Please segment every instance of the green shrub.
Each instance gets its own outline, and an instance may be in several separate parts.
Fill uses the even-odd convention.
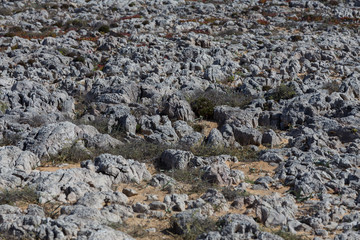
[[[223,187],[221,192],[228,201],[233,201],[237,198],[241,197],[245,197],[251,195],[248,192],[239,190],[232,189],[230,186],[226,186],[228,187]]]
[[[6,189],[1,191],[0,194],[0,205],[6,204],[13,205],[18,202],[33,203],[37,203],[38,197],[37,199],[37,194],[34,188],[32,188],[27,186],[21,189],[10,189],[12,190]]]
[[[293,35],[295,36],[291,36],[290,39],[293,43],[294,42],[300,41],[304,38],[302,36],[298,35]]]
[[[4,8],[4,5],[1,9],[0,7],[0,16],[7,16],[12,15],[12,11],[9,9]]]
[[[329,95],[330,94],[334,92],[339,92],[340,90],[340,83],[335,80],[332,81],[327,83],[326,82],[323,86],[323,90],[324,89],[328,90]]]
[[[207,232],[220,230],[220,225],[218,221],[214,219],[209,217],[205,219],[200,219],[196,217],[194,217],[190,221],[186,223],[186,229],[185,227],[184,232],[181,236],[182,239],[187,240],[195,240],[200,235]],[[170,217],[170,227],[171,225],[170,231],[175,232],[176,232],[177,227],[176,220],[173,216],[171,219]]]
[[[267,85],[263,86],[262,87],[262,91],[268,91],[272,89],[272,87]]]
[[[28,124],[32,127],[39,127],[45,124],[46,123],[46,119],[40,115],[36,115],[29,118],[22,118],[18,121],[22,124]]]
[[[4,134],[2,139],[0,141],[0,146],[4,146],[15,145],[21,140],[21,137],[19,133],[8,133]]]
[[[226,105],[233,107],[244,107],[250,103],[253,97],[234,91],[236,90],[228,88],[223,91],[213,90],[209,90],[202,92],[197,92],[191,97],[188,100],[194,112],[198,117],[202,117],[209,120],[213,119],[214,110],[215,106]]]
[[[202,117],[206,119],[212,119],[214,114],[215,103],[211,100],[205,97],[200,97],[191,102],[191,106],[194,112],[197,116]]]
[[[200,133],[203,131],[204,127],[204,126],[200,124],[196,124],[192,125],[193,130],[197,132],[201,132]]]
[[[49,162],[50,162],[54,165],[56,165],[66,163],[79,163],[85,160],[90,159],[94,157],[92,152],[89,150],[81,148],[76,146],[76,144],[73,144],[72,146],[64,148],[56,155],[50,157]]]
[[[120,155],[127,159],[132,159],[143,162],[146,161],[153,161],[159,157],[162,153],[164,151],[169,148],[171,147],[163,144],[152,143],[145,141],[131,141],[133,142],[126,143],[123,145],[117,148],[111,149],[108,150],[109,153],[116,154]]]
[[[266,99],[269,100],[279,101],[282,99],[287,100],[285,99],[290,99],[296,96],[296,92],[294,87],[289,85],[281,84],[281,85],[274,89],[274,91],[273,91],[266,96]]]
[[[189,169],[176,169],[170,170],[167,174],[179,182],[191,185],[191,189],[189,189],[190,194],[191,193],[200,193],[204,192],[208,189],[214,187],[214,184],[210,183],[210,182],[203,179],[204,171],[198,168],[191,168]]]
[[[85,63],[85,57],[81,56],[76,56],[73,60],[74,62],[78,62]]]
[[[4,113],[5,113],[8,108],[7,104],[4,102],[0,101],[0,111]]]
[[[280,230],[273,232],[275,234],[281,237],[285,240],[308,240],[308,238],[305,238],[305,237],[294,234],[293,233]]]
[[[143,227],[143,226],[137,224],[133,225],[130,225],[124,222],[118,222],[116,223],[112,223],[106,224],[110,227],[114,229],[125,233],[135,238],[144,238],[148,233]]]
[[[97,30],[101,33],[106,33],[110,32],[110,27],[107,25],[103,25]]]
[[[194,155],[199,156],[208,157],[212,156],[225,155],[229,155],[237,157],[239,161],[244,162],[250,162],[257,161],[258,159],[258,152],[255,151],[248,147],[237,148],[235,147],[214,147],[202,145],[197,145],[199,146],[193,146],[189,148],[187,147],[183,147],[184,150],[188,150],[192,152]]]

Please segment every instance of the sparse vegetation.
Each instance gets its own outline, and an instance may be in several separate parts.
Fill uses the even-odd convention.
[[[27,186],[21,189],[5,189],[0,192],[0,205],[7,204],[11,205],[15,205],[19,203],[25,203],[29,204],[33,203],[37,203],[37,194],[34,188],[32,188]]]
[[[110,32],[110,26],[106,25],[103,25],[97,30],[101,33],[106,33]]]
[[[90,150],[77,146],[75,142],[72,146],[64,148],[56,155],[49,157],[51,158],[47,161],[55,165],[66,163],[79,163],[85,160],[90,159],[93,157],[93,152]],[[94,150],[94,152],[98,152],[96,151]]]
[[[252,101],[252,97],[235,91],[234,89],[225,89],[225,91],[211,90],[195,93],[194,96],[189,98],[188,100],[190,103],[193,110],[198,117],[202,117],[205,119],[212,119],[214,114],[214,107],[222,105],[227,105],[233,107],[244,107]]]
[[[212,231],[220,230],[221,227],[218,221],[214,219],[209,217],[205,219],[200,219],[195,217],[189,222],[187,222],[185,231],[184,232],[180,237],[184,240],[195,240],[200,234]],[[171,227],[170,231],[176,231],[176,228],[175,219],[171,217],[170,222]]]
[[[234,201],[236,198],[249,196],[250,194],[248,192],[239,190],[236,190],[229,186],[225,186],[227,187],[223,187],[221,191],[225,198],[229,201]]]
[[[4,146],[15,145],[20,141],[21,137],[19,133],[16,133],[8,132],[3,134],[3,137],[0,141],[0,146]]]
[[[250,162],[257,161],[258,159],[258,152],[255,151],[247,147],[238,148],[234,147],[212,147],[201,145],[197,146],[193,146],[188,149],[185,148],[185,150],[190,150],[194,154],[198,156],[208,157],[211,156],[215,156],[224,154],[233,156],[237,157],[239,161],[244,162]]]
[[[204,127],[203,125],[199,124],[193,124],[192,126],[194,131],[202,133],[201,132],[203,131]]]
[[[194,101],[191,102],[191,106],[193,110],[197,116],[202,117],[206,119],[212,119],[214,114],[215,103],[211,99],[204,96],[196,98]]]
[[[37,115],[33,116],[29,118],[22,118],[18,121],[23,124],[28,124],[32,127],[39,127],[45,124],[46,123],[46,119],[40,115]]]
[[[176,180],[176,181],[190,185],[192,187],[189,190],[190,193],[200,193],[204,192],[208,189],[214,187],[214,184],[211,183],[206,180],[203,179],[204,171],[199,168],[193,168],[189,169],[174,169],[168,172],[167,174]]]
[[[65,23],[65,29],[68,29],[66,30],[73,28],[86,28],[88,25],[86,21],[85,20],[77,19],[73,19],[68,21]]]
[[[159,157],[163,151],[164,151],[169,148],[169,146],[161,144],[156,143],[152,143],[144,141],[132,141],[134,142],[126,143],[121,147],[114,149],[112,149],[112,151],[128,159],[132,159],[140,161],[152,161]]]
[[[301,41],[303,38],[302,36],[298,35],[294,35],[290,37],[290,40],[293,42]]]
[[[296,96],[296,92],[294,87],[292,85],[288,85],[282,84],[276,88],[272,91],[267,94],[266,99],[269,100],[273,100],[278,102],[282,99],[287,100],[285,99],[290,99]]]
[[[323,85],[323,89],[326,89],[328,92],[330,94],[334,92],[339,92],[340,90],[340,83],[338,81],[334,80],[333,81],[326,83]]]
[[[294,234],[290,232],[288,232],[281,230],[277,230],[279,231],[274,231],[273,233],[281,237],[285,240],[307,240],[309,239],[302,236]]]
[[[4,102],[0,101],[0,111],[3,113],[5,113],[8,108],[7,104]]]
[[[13,37],[17,36],[26,39],[42,39],[48,37],[56,37],[56,33],[54,32],[53,32],[52,28],[40,29],[42,30],[38,32],[32,31],[27,31],[18,26],[11,26],[8,31],[4,36],[7,37]]]
[[[63,205],[63,203],[57,202],[48,202],[42,205],[46,218],[47,217],[51,217],[49,218],[56,219],[60,214],[60,209]]]
[[[149,232],[145,231],[144,227],[140,225],[136,225],[128,224],[125,222],[119,222],[115,223],[109,223],[108,226],[116,230],[121,231],[135,238],[141,238],[145,237],[148,233]]]

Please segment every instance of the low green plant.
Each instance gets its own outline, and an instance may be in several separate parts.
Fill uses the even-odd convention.
[[[272,89],[272,87],[268,85],[264,85],[262,88],[262,91],[268,91]]]
[[[186,240],[193,240],[197,239],[198,236],[204,233],[211,231],[216,231],[221,230],[221,224],[215,219],[209,217],[205,219],[200,219],[194,215],[194,216],[191,220],[186,223],[185,227],[180,230],[176,220],[175,217],[171,217],[170,220],[170,226],[171,226],[169,230],[170,232],[177,233],[182,232],[181,236],[180,234],[181,239]]]
[[[203,125],[199,124],[193,124],[192,127],[194,131],[202,133],[201,132],[203,131],[204,127]]]
[[[213,186],[215,185],[202,178],[205,172],[199,168],[191,168],[189,169],[176,169],[170,170],[167,174],[179,182],[191,185],[191,189],[188,191],[191,193],[198,193],[205,192],[207,189],[215,187]]]
[[[50,162],[54,165],[56,165],[66,163],[79,163],[83,161],[88,159],[92,159],[94,156],[93,152],[91,152],[91,150],[86,149],[76,146],[76,143],[75,143],[69,147],[66,147],[61,150],[57,155],[50,156],[48,162]]]
[[[243,108],[251,102],[252,97],[245,94],[240,93],[231,88],[226,88],[222,91],[218,90],[209,90],[202,92],[197,92],[188,98],[193,111],[198,117],[202,117],[209,120],[213,119],[214,111],[214,107],[222,105],[227,105],[233,107],[239,107]]]
[[[251,195],[248,192],[240,190],[233,189],[232,187],[228,186],[224,187],[223,187],[221,191],[225,198],[229,201],[233,201],[237,198],[241,197],[245,197]]]
[[[290,232],[285,231],[281,230],[277,230],[279,231],[274,231],[273,233],[281,237],[285,240],[308,240],[308,238],[306,238],[303,236],[297,235]]]
[[[214,147],[203,145],[196,145],[189,148],[184,147],[184,150],[190,150],[194,155],[199,156],[207,157],[212,156],[225,155],[229,155],[237,157],[240,162],[251,162],[258,161],[258,152],[251,149],[252,148],[246,147],[239,148],[233,147]]]
[[[36,115],[34,116],[33,116],[29,118],[20,118],[19,122],[23,124],[28,124],[32,127],[39,127],[45,124],[46,123],[46,119],[40,115]]]
[[[0,192],[0,205],[6,204],[13,205],[19,202],[28,203],[37,203],[38,199],[38,197],[35,189],[27,186],[21,189],[5,189]]]
[[[129,235],[135,238],[143,238],[147,236],[148,234],[148,233],[144,228],[143,226],[137,224],[131,225],[124,222],[117,222],[115,223],[108,223],[107,225],[112,228],[116,230],[124,232]]]
[[[330,168],[330,162],[329,161],[321,160],[317,160],[319,161],[315,161],[314,163],[316,166],[320,166],[328,168]]]
[[[273,100],[278,102],[282,99],[286,100],[289,99],[290,99],[296,96],[296,92],[294,87],[292,85],[288,85],[282,84],[276,88],[266,96],[266,99],[269,100]]]
[[[335,80],[332,81],[327,83],[326,82],[323,86],[323,89],[326,89],[328,92],[330,94],[334,92],[340,92],[340,83]]]
[[[0,101],[0,111],[3,113],[5,113],[8,108],[7,104],[4,102]]]
[[[49,218],[55,219],[59,217],[60,215],[60,209],[63,205],[63,203],[59,202],[48,202],[44,204],[43,203],[42,207],[44,211],[46,217],[51,217]]]
[[[0,9],[0,16],[8,16],[13,14],[11,10],[3,7],[1,8]]]
[[[86,21],[85,20],[77,19],[73,19],[68,21],[65,23],[65,28],[68,29],[72,27],[77,28],[86,28],[88,25]]]
[[[294,35],[290,37],[290,40],[293,42],[295,42],[303,40],[303,37],[300,35]]]
[[[106,33],[110,32],[110,26],[108,25],[103,25],[97,30],[101,33]]]
[[[21,240],[36,239],[36,234],[32,233],[27,233],[26,236],[23,236],[13,235],[9,233],[1,233],[0,236],[0,240]]]
[[[120,155],[127,159],[133,159],[142,162],[153,161],[159,157],[162,153],[164,151],[169,148],[169,146],[161,144],[146,142],[148,141],[143,141],[137,140],[139,141],[132,141],[128,143],[125,143],[120,147],[108,150],[109,153],[116,154]]]
[[[5,146],[16,145],[21,139],[20,133],[10,133],[12,134],[7,133],[5,134],[4,134],[2,139],[0,141],[0,146]]]
[[[78,62],[85,63],[85,57],[81,56],[76,56],[73,60],[74,62]]]
[[[313,194],[310,194],[306,196],[303,194],[301,190],[290,190],[289,192],[294,195],[296,201],[298,202],[302,202],[306,201],[314,196]]]
[[[253,184],[256,182],[252,180],[251,180],[247,177],[245,177],[244,182],[246,183]]]
[[[197,98],[191,102],[191,106],[196,115],[200,117],[204,117],[206,119],[212,119],[214,114],[215,103],[210,99],[205,97],[206,96],[204,96]]]

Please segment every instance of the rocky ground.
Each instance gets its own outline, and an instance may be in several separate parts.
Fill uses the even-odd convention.
[[[31,0],[0,1],[0,239],[187,239],[211,240],[250,239],[274,240],[287,239],[360,239],[360,27],[360,0],[287,0],[77,0],[71,1]]]

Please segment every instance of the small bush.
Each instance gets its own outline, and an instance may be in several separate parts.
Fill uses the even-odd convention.
[[[302,18],[302,21],[315,22],[322,21],[323,19],[324,18],[320,15],[305,14]]]
[[[29,118],[22,118],[18,121],[22,124],[28,124],[32,127],[39,127],[45,124],[46,123],[46,119],[40,115],[36,115]]]
[[[6,189],[1,191],[0,196],[0,205],[6,204],[13,205],[18,202],[29,203],[37,203],[37,194],[34,188],[31,188],[27,186],[21,189],[10,189],[12,190]]]
[[[200,193],[204,192],[208,189],[214,187],[214,184],[211,183],[203,179],[204,171],[198,168],[192,168],[188,169],[174,169],[168,172],[167,175],[168,175],[175,179],[176,181],[191,185],[191,189],[188,191],[191,193]]]
[[[0,101],[0,111],[3,113],[5,113],[8,108],[7,104],[4,102]]]
[[[79,163],[85,160],[90,159],[93,157],[93,153],[89,150],[81,148],[76,146],[74,143],[71,147],[67,147],[62,149],[57,155],[53,156],[51,156],[49,162],[50,162],[54,165],[56,165],[66,163]]]
[[[77,29],[86,28],[88,27],[88,25],[87,21],[79,19],[71,19],[73,20],[68,20],[64,25],[65,30],[73,29],[73,28]]]
[[[272,87],[267,85],[263,86],[262,87],[262,91],[268,91],[272,89]]]
[[[282,231],[283,230],[279,230],[274,232],[273,233],[281,237],[285,240],[306,240],[309,239],[302,236],[297,235],[290,232]]]
[[[110,26],[106,25],[103,25],[97,30],[101,33],[106,33],[110,32]]]
[[[0,9],[0,16],[7,16],[12,15],[12,11],[9,9],[7,9],[3,7],[1,8]]]
[[[144,228],[143,226],[139,225],[130,225],[124,222],[119,222],[117,223],[109,223],[108,226],[116,230],[121,231],[135,238],[144,238],[148,233]]]
[[[224,155],[229,155],[237,157],[239,161],[244,162],[250,162],[257,161],[258,159],[258,152],[255,151],[247,147],[238,148],[232,147],[213,147],[201,145],[197,146],[193,146],[188,149],[186,148],[183,150],[190,150],[194,155],[199,156],[207,157],[212,156],[216,156],[226,154]]]
[[[234,201],[236,198],[249,196],[250,194],[248,192],[239,190],[232,189],[231,187],[227,186],[228,187],[223,187],[221,192],[228,201]]]
[[[21,139],[21,137],[19,133],[6,133],[0,141],[0,146],[5,146],[16,145]]]
[[[329,90],[328,91],[329,95],[330,94],[334,92],[339,92],[340,90],[340,82],[339,84],[336,80],[332,80],[334,81],[326,83],[323,85],[323,89]]]
[[[197,132],[201,132],[200,133],[203,131],[204,127],[204,126],[200,124],[196,124],[192,125],[193,130]]]
[[[298,35],[294,35],[290,37],[290,40],[293,42],[301,41],[303,38],[302,36]]]
[[[53,219],[57,219],[60,215],[60,209],[63,205],[63,203],[59,202],[48,202],[40,206],[43,208],[46,217],[49,217]]]
[[[226,105],[233,107],[244,107],[250,103],[253,97],[234,91],[236,90],[228,88],[223,91],[213,90],[209,90],[202,92],[196,92],[193,96],[189,97],[188,101],[189,101],[193,111],[198,117],[202,117],[209,120],[213,119],[214,110],[215,106]]]
[[[117,154],[122,156],[127,159],[133,159],[135,160],[144,162],[145,161],[153,161],[161,155],[163,151],[164,151],[169,148],[169,146],[161,144],[152,143],[145,141],[131,141],[133,142],[126,143],[122,146],[117,148],[108,150],[109,153]]]
[[[81,56],[76,56],[73,60],[74,62],[78,62],[85,63],[85,57]]]
[[[296,93],[295,89],[293,86],[289,86],[284,84],[279,85],[276,89],[266,96],[267,100],[273,100],[278,102],[282,99],[290,99],[294,97],[295,97]]]
[[[200,117],[204,117],[206,119],[212,119],[214,114],[215,103],[211,100],[205,97],[200,97],[191,102],[191,106],[196,115]]]
[[[34,235],[36,234],[27,234],[27,236],[19,236],[14,234],[13,236],[11,233],[0,233],[0,240],[23,240],[34,239],[34,238],[36,239]]]
[[[187,240],[195,240],[200,235],[207,232],[220,230],[220,224],[214,219],[209,217],[205,219],[200,219],[195,217],[190,221],[186,223],[186,228],[183,234],[181,235],[182,239]],[[177,227],[176,220],[173,216],[170,220],[170,224],[171,226],[170,231],[175,232],[177,232]]]

